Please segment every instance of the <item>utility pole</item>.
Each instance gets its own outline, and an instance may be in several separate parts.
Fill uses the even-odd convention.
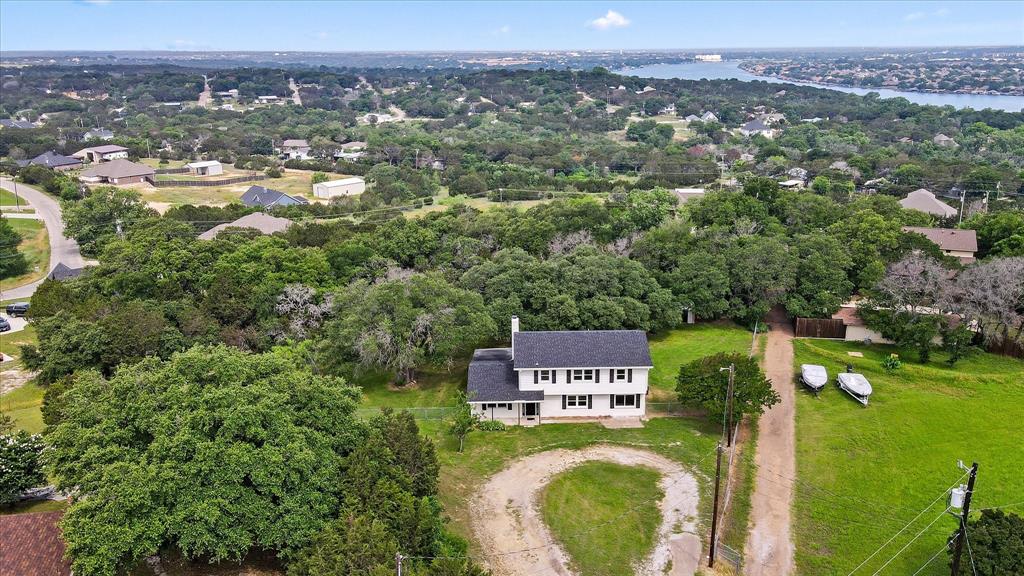
[[[726,422],[726,446],[731,448],[733,441],[733,420],[734,398],[734,387],[735,365],[734,363],[727,368],[720,368],[720,371],[729,371],[727,391]]]
[[[396,572],[397,576],[402,576],[402,568],[403,556],[399,553],[396,552],[395,558],[396,562]]]
[[[955,545],[953,557],[951,565],[951,576],[958,576],[960,572],[960,564],[964,541],[967,537],[966,533],[971,501],[973,493],[978,467],[978,463],[974,462],[971,468],[966,492],[964,500],[964,504],[960,518],[960,527],[955,541]]]
[[[721,474],[721,467],[723,448],[720,441],[717,447],[717,454],[714,495],[713,504],[713,514],[711,527],[709,559],[708,567],[713,569],[716,555],[719,501],[719,497]]]
[[[962,223],[964,211],[965,211],[966,188],[961,191],[961,204],[958,224]]]
[[[17,186],[16,175],[11,180],[13,185],[15,198],[16,198],[16,208],[20,213],[20,197],[17,190]]]

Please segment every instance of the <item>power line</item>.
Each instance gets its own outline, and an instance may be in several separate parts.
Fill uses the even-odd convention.
[[[942,547],[921,566],[910,576],[916,576],[935,560],[943,551],[948,550],[948,544],[944,544]]]
[[[933,525],[940,519],[945,516],[949,509],[948,507],[947,507],[923,529],[918,533],[894,555],[877,570],[873,574],[872,576],[876,576],[894,560]]]
[[[915,522],[937,502],[947,495],[949,490],[956,487],[966,474],[964,474],[948,489],[942,493],[917,514],[914,518],[879,547],[848,574],[847,576],[851,576],[875,556]]]

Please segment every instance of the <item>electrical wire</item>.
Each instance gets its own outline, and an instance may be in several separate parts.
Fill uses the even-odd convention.
[[[871,576],[876,576],[893,561],[922,535],[936,523],[940,519],[944,517],[948,511],[948,507],[941,512],[941,513],[919,532],[893,556],[888,560],[877,570]]]
[[[910,576],[916,576],[935,560],[943,551],[948,550],[948,544],[944,544],[942,547],[921,566]]]
[[[968,550],[970,559],[973,576],[978,576],[972,549],[969,538],[966,524],[965,524],[963,533]]]
[[[848,574],[847,576],[851,576],[873,558],[915,522],[936,503],[948,494],[950,490],[956,487],[966,474],[964,474],[948,489],[942,493],[917,514],[914,518],[879,547]]]

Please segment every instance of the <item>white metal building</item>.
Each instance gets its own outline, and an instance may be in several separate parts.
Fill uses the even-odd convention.
[[[190,173],[199,176],[210,176],[223,174],[223,165],[218,161],[213,160],[209,161],[203,161],[193,162],[186,165]]]
[[[362,194],[365,190],[365,182],[363,178],[357,177],[350,177],[343,179],[318,183],[313,185],[313,192],[315,197],[327,199],[343,196],[350,196]]]

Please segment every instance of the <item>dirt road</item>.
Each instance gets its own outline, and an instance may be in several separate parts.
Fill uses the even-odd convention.
[[[633,466],[646,466],[662,473],[660,484],[666,495],[660,504],[662,518],[657,545],[635,574],[644,575],[692,576],[702,554],[701,541],[695,533],[698,501],[698,486],[695,478],[678,463],[648,451],[609,445],[599,445],[579,450],[556,449],[519,459],[491,478],[474,498],[471,506],[474,530],[485,555],[485,564],[498,576],[572,575],[567,555],[553,539],[542,518],[538,501],[541,490],[559,473],[587,461],[598,460]],[[665,570],[671,560],[671,569]]]
[[[791,512],[793,493],[791,478],[795,478],[795,398],[792,337],[793,333],[784,311],[774,310],[769,320],[772,329],[768,332],[763,368],[782,400],[759,419],[755,463],[757,470],[751,509],[751,529],[745,550],[744,573],[751,576],[783,576],[795,573],[794,550],[791,534]]]

